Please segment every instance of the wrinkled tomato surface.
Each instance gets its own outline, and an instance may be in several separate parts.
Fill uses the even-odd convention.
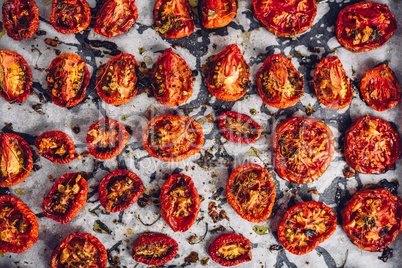
[[[91,21],[91,13],[90,8],[86,0],[53,0],[52,5],[50,16],[50,22],[55,29],[59,32],[63,34],[77,33],[82,31],[86,29],[89,25]]]
[[[66,134],[60,131],[50,131],[43,133],[35,139],[35,145],[39,151],[37,153],[54,163],[58,163],[63,164],[71,162],[75,157],[75,148],[73,140]]]
[[[17,41],[24,40],[31,38],[35,33],[39,25],[39,17],[38,8],[34,0],[8,0],[3,3],[2,8],[2,12],[3,26],[8,36]]]
[[[202,26],[206,28],[218,28],[223,27],[229,24],[237,14],[237,8],[238,8],[236,0],[201,0],[200,3],[201,16]]]
[[[234,234],[222,234],[215,240],[211,244],[209,248],[208,252],[212,260],[224,266],[233,266],[245,262],[252,261],[252,254],[251,250],[252,248],[251,242],[246,238],[240,235]]]
[[[223,137],[228,140],[235,143],[239,143],[248,144],[256,142],[260,138],[262,131],[262,129],[259,124],[246,115],[231,111],[227,111],[220,114],[218,118],[218,126]]]

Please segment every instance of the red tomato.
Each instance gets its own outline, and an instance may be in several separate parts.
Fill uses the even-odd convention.
[[[3,253],[9,252],[16,253],[20,253],[25,251],[37,242],[39,228],[37,219],[33,212],[18,198],[7,195],[2,195],[0,198],[0,252]]]
[[[50,191],[47,195],[42,204],[42,209],[45,216],[63,224],[64,224],[72,220],[86,203],[88,190],[88,186],[86,180],[78,173],[66,173],[55,182]]]
[[[393,107],[399,103],[401,99],[401,91],[399,83],[394,73],[391,68],[384,64],[368,71],[367,71],[361,82],[360,86],[360,90],[366,102],[373,108],[378,111],[382,111],[387,110]]]
[[[223,137],[228,140],[235,143],[239,143],[248,144],[256,142],[260,138],[262,131],[262,129],[259,124],[254,121],[249,117],[243,114],[231,111],[227,111],[220,114],[218,118],[218,126]]]
[[[34,0],[8,0],[3,3],[2,10],[3,26],[6,31],[8,36],[17,41],[24,40],[31,38],[35,33],[39,25],[39,17],[38,8]]]
[[[76,105],[84,99],[86,90],[89,83],[89,72],[86,64],[82,58],[75,54],[61,54],[52,61],[47,71],[47,88],[54,103],[61,107],[71,107]]]
[[[157,101],[166,106],[173,107],[178,106],[184,103],[192,96],[193,90],[193,86],[192,73],[185,60],[173,52],[171,48],[165,50],[161,57],[158,58],[151,71],[151,83],[154,94]]]
[[[135,4],[135,0],[104,0],[102,5],[98,12],[96,17],[96,21],[94,27],[94,31],[99,34],[105,36],[109,38],[114,36],[119,35],[127,31],[134,24],[137,19],[138,15],[137,8]]]
[[[47,159],[54,163],[58,163],[63,164],[71,162],[75,157],[75,148],[73,140],[66,134],[60,131],[50,131],[43,133],[35,139],[35,146],[39,149],[38,153]]]
[[[202,26],[206,28],[218,28],[223,27],[229,24],[237,14],[237,8],[238,8],[236,0],[201,0],[200,3],[201,16]]]
[[[7,102],[11,103],[18,102],[24,102],[28,97],[31,91],[32,77],[31,70],[28,65],[24,58],[19,54],[15,52],[4,49],[0,49],[0,96],[4,98]]]
[[[15,185],[23,181],[27,178],[31,171],[33,166],[33,162],[32,155],[30,147],[26,141],[21,137],[17,135],[13,134],[5,133],[0,133],[0,187],[10,187]]]
[[[224,266],[233,266],[245,262],[252,261],[252,254],[251,250],[252,246],[250,241],[246,238],[240,235],[234,234],[221,234],[217,239],[213,241],[208,250],[209,255],[210,255],[212,260]]]
[[[234,101],[239,99],[246,93],[249,82],[249,74],[250,68],[247,64],[240,50],[236,44],[231,44],[223,49],[220,53],[217,54],[214,60],[209,67],[206,79],[207,86],[212,95],[221,100],[228,101]]]
[[[365,1],[350,5],[345,8],[339,13],[336,25],[336,33],[339,43],[347,49],[353,52],[360,52],[372,50],[385,44],[388,39],[393,35],[397,28],[396,20],[386,4],[382,4],[369,1]]]
[[[55,29],[59,32],[63,34],[77,33],[82,31],[86,29],[89,25],[91,21],[91,12],[89,6],[85,0],[53,0],[51,12],[50,17],[50,22]]]
[[[188,0],[157,0],[154,9],[154,20],[157,27],[155,29],[162,34],[165,38],[181,38],[189,35],[193,32],[195,27],[194,25],[193,14],[190,7]]]
[[[174,174],[164,184],[161,189],[160,198],[160,211],[161,215],[170,226],[174,232],[180,231],[181,232],[186,232],[193,224],[198,216],[200,205],[200,198],[192,180],[190,177],[183,174]]]

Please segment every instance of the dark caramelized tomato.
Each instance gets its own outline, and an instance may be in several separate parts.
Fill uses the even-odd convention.
[[[200,3],[202,26],[206,28],[218,28],[223,27],[229,24],[237,14],[237,8],[238,8],[236,0],[201,0]]]
[[[176,255],[178,251],[178,243],[173,239],[164,234],[156,233],[144,233],[136,242],[133,247],[132,256],[135,261],[143,263],[148,265],[161,266],[172,260]]]
[[[228,101],[234,101],[239,99],[246,93],[249,81],[249,74],[250,68],[247,64],[240,50],[236,44],[231,44],[223,49],[221,52],[217,54],[214,60],[209,67],[206,79],[207,86],[212,95],[221,100]]]
[[[90,126],[87,136],[86,140],[86,144],[88,148],[90,153],[96,158],[101,159],[109,159],[116,156],[120,154],[124,147],[128,139],[129,135],[124,126],[117,121],[113,119],[107,118],[109,119],[102,119],[96,123]]]
[[[96,87],[98,94],[102,99],[109,104],[118,105],[124,104],[128,102],[136,95],[137,91],[136,84],[138,80],[137,73],[137,68],[138,66],[134,56],[130,54],[122,53],[109,60],[105,66],[102,69],[99,75],[97,76]]]
[[[95,237],[88,233],[74,233],[66,237],[58,247],[53,251],[51,259],[51,268],[79,267],[102,268],[106,268],[107,262],[107,252],[105,248],[101,242]]]
[[[173,107],[178,106],[184,103],[192,96],[193,88],[192,73],[185,60],[173,52],[171,48],[165,50],[161,57],[158,58],[152,69],[151,75],[152,83],[151,83],[154,94],[157,101],[166,106]]]
[[[123,33],[130,29],[137,19],[138,15],[137,8],[135,4],[135,0],[104,0],[101,7],[98,12],[96,17],[96,21],[94,27],[94,31],[99,34],[105,36],[109,38]]]
[[[144,191],[143,184],[141,180],[137,175],[132,172],[128,170],[115,170],[104,178],[101,182],[98,190],[100,202],[107,212],[118,212],[124,210],[136,202]]]
[[[54,163],[58,163],[63,164],[71,162],[75,157],[75,148],[74,143],[70,137],[66,134],[60,131],[50,131],[43,133],[35,139],[35,146],[39,149],[38,153],[47,159]]]
[[[347,49],[353,52],[360,52],[372,50],[384,45],[397,29],[397,25],[396,20],[386,4],[382,4],[369,1],[364,1],[348,6],[339,13],[336,25],[336,33],[339,43]]]
[[[270,32],[280,37],[293,37],[308,30],[312,25],[317,12],[316,0],[294,0],[288,1],[266,0],[253,0],[254,15],[261,23],[265,25]]]
[[[34,0],[8,0],[3,3],[2,10],[3,26],[6,31],[8,36],[17,41],[24,40],[31,38],[35,33],[39,25],[39,17],[38,8]]]
[[[91,12],[89,6],[85,0],[53,0],[51,12],[50,17],[50,22],[55,29],[59,32],[63,34],[77,33],[82,31],[86,29],[89,25],[91,21]]]
[[[281,244],[290,252],[297,255],[302,255],[312,251],[321,243],[331,236],[335,232],[337,223],[337,218],[332,210],[322,202],[310,201],[309,202],[299,203],[288,210],[284,216],[278,228],[278,238]]]
[[[257,85],[258,91],[264,103],[275,108],[287,108],[295,105],[303,95],[304,89],[303,91],[304,83],[303,76],[299,73],[291,62],[281,54],[277,54],[267,57],[267,58],[259,70],[257,76]]]
[[[396,130],[394,130],[389,122],[379,118],[366,115],[361,117],[355,122],[352,125],[345,135],[345,159],[348,165],[360,173],[371,174],[386,172],[395,162],[399,156],[401,152],[399,135]]]
[[[31,70],[28,65],[24,58],[19,54],[15,52],[4,49],[0,49],[0,96],[4,98],[7,102],[11,103],[18,102],[24,102],[28,97],[31,91],[32,77]]]
[[[382,111],[387,110],[393,107],[399,103],[401,99],[401,91],[399,83],[394,73],[391,68],[384,64],[368,71],[367,71],[365,75],[361,81],[360,88],[361,93],[367,103],[373,108],[378,111]]]
[[[249,117],[243,114],[231,111],[227,111],[220,114],[218,118],[218,126],[223,137],[228,140],[235,143],[240,143],[247,144],[256,142],[260,138],[262,131],[262,129],[259,124],[254,121]]]
[[[248,221],[258,223],[266,220],[270,216],[274,203],[276,195],[275,186],[268,172],[258,164],[247,164],[238,167],[231,173],[226,188],[226,197],[228,202],[240,216]]]
[[[224,266],[233,266],[245,262],[252,261],[252,254],[251,250],[252,246],[250,241],[246,238],[240,235],[234,234],[223,234],[213,241],[209,248],[208,252],[212,260]]]
[[[7,195],[2,195],[0,198],[0,252],[3,253],[9,252],[14,253],[19,253],[23,252],[37,242],[39,228],[37,219],[33,212],[18,198]]]
[[[195,27],[194,25],[193,14],[190,7],[188,0],[157,0],[154,9],[154,20],[157,27],[155,29],[162,34],[165,38],[181,38],[189,35],[193,32]]]
[[[84,99],[86,90],[89,83],[89,74],[87,66],[83,59],[79,56],[75,54],[62,54],[53,60],[47,71],[47,89],[54,103],[61,107],[71,107],[76,105]]]
[[[342,64],[337,56],[333,56],[324,58],[317,66],[313,79],[315,92],[319,101],[329,108],[334,109],[342,109],[348,106],[352,99],[353,94],[353,90],[350,78],[347,76]]]
[[[164,184],[161,189],[160,198],[160,212],[162,216],[172,229],[175,232],[179,231],[181,232],[185,232],[192,226],[198,215],[200,206],[200,198],[192,180],[190,177],[183,174],[174,174]]]
[[[143,146],[148,152],[152,156],[164,161],[174,162],[178,162],[199,152],[204,142],[204,137],[202,127],[190,117],[186,116],[163,115],[152,119],[144,129],[143,142]]]
[[[18,135],[6,133],[0,133],[0,187],[10,187],[15,185],[25,180],[31,172],[33,165],[32,155],[30,147],[26,141]]]
[[[308,183],[313,181],[320,177],[328,168],[334,153],[334,141],[333,134],[329,127],[324,123],[313,118],[306,118],[294,117],[285,120],[277,126],[274,138],[275,166],[277,173],[284,179],[290,182],[302,184]]]
[[[86,180],[78,173],[66,173],[55,182],[50,191],[47,195],[42,204],[42,209],[45,216],[63,224],[64,224],[72,220],[86,203],[88,190],[88,186]]]

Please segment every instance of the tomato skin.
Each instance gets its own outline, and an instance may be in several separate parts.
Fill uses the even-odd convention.
[[[275,186],[268,172],[258,164],[246,164],[236,168],[236,169],[232,171],[226,186],[226,197],[228,202],[236,212],[239,215],[244,219],[250,222],[258,223],[266,220],[270,215],[276,198]],[[250,181],[253,182],[259,182],[250,189],[247,184],[247,190],[243,190],[243,183],[246,179],[248,182],[250,174],[256,174],[258,176]],[[261,204],[254,207],[251,201],[253,198],[253,194],[258,192],[259,193],[258,197],[262,196],[268,198],[264,201],[261,201]],[[240,184],[240,190],[236,188],[238,182]],[[262,211],[260,213],[257,209],[262,207]],[[265,195],[260,195],[261,193],[265,193]],[[247,177],[244,179],[243,175]]]
[[[75,157],[75,148],[73,140],[66,134],[60,131],[49,131],[43,133],[35,139],[35,145],[39,151],[37,152],[41,155],[52,162],[55,163],[65,164],[71,162]],[[49,144],[47,147],[45,143],[47,141],[52,142],[56,144]],[[66,152],[63,154],[57,153],[61,149]],[[51,148],[56,145],[56,148]]]
[[[239,99],[246,93],[249,81],[249,74],[250,68],[247,64],[240,50],[236,44],[227,45],[220,53],[218,53],[208,69],[206,80],[207,87],[211,94],[220,100],[229,101],[234,101]],[[236,77],[235,81],[230,81],[231,77]],[[227,83],[228,79],[231,83]]]
[[[72,220],[85,205],[86,204],[88,189],[88,185],[85,179],[81,177],[80,173],[66,173],[56,181],[42,203],[42,209],[45,216],[54,220],[62,224],[67,223]],[[66,209],[59,204],[63,201],[62,198],[72,199],[66,203],[68,206]],[[56,211],[54,205],[56,208],[63,207],[59,209],[65,209],[65,213]],[[70,191],[72,192],[72,197],[67,197]],[[75,181],[73,185],[70,184]]]
[[[321,243],[331,236],[335,232],[337,223],[337,218],[332,210],[323,203],[314,201],[307,201],[309,202],[300,203],[289,209],[285,214],[278,228],[278,238],[280,243],[290,252],[297,255],[302,255],[312,251]],[[320,219],[324,217],[324,226],[318,226],[313,229],[314,225],[310,226],[317,221],[317,216]],[[294,244],[299,241],[296,239],[302,240],[307,244],[302,247]],[[295,239],[297,241],[290,241],[285,236],[290,233],[290,239]],[[310,235],[306,235],[308,230],[315,232]],[[322,227],[323,227],[325,231],[321,233]],[[312,228],[307,229],[309,226]],[[317,231],[319,235],[317,237]]]
[[[0,240],[0,252],[4,253],[8,252],[15,253],[20,253],[25,251],[37,242],[39,227],[37,219],[34,213],[19,199],[15,197],[7,195],[2,195],[0,198],[0,230],[2,234],[2,238]],[[5,232],[8,228],[4,228],[3,229],[4,225],[9,226],[11,225],[16,233],[12,234],[16,236],[12,241],[6,241],[2,240],[5,233],[6,239],[9,238]],[[22,233],[20,229],[24,227],[29,230],[24,230]],[[18,228],[14,225],[16,224],[20,225]],[[10,208],[9,212],[6,208]],[[21,226],[25,224],[27,226]],[[23,220],[21,223],[21,219]]]
[[[363,250],[373,252],[380,251],[394,241],[401,229],[402,213],[402,201],[400,197],[393,195],[388,190],[381,188],[376,189],[370,189],[362,190],[353,195],[352,199],[348,202],[342,213],[343,224],[343,229],[355,245]],[[373,232],[378,235],[369,235]],[[369,219],[363,220],[368,217]]]
[[[366,102],[373,108],[378,111],[382,111],[387,110],[393,107],[399,103],[401,99],[401,91],[399,83],[394,73],[391,68],[384,64],[365,72],[367,73],[365,75],[361,81],[360,88],[362,95]]]
[[[160,199],[160,212],[165,221],[167,222],[174,232],[180,231],[181,232],[186,232],[194,223],[198,215],[200,207],[200,198],[192,180],[190,177],[183,174],[176,174],[169,177],[161,188]],[[181,216],[181,202],[183,198],[191,201],[190,206],[182,212],[187,216]],[[171,196],[178,193],[178,197]],[[182,189],[183,193],[179,193]],[[176,215],[178,211],[180,215]]]
[[[275,166],[277,172],[281,177],[289,182],[303,184],[311,182],[320,177],[328,169],[334,153],[334,139],[333,134],[329,127],[324,123],[313,118],[306,118],[294,117],[285,120],[278,125],[276,129],[274,138]],[[314,156],[318,154],[320,156],[318,159]]]
[[[339,43],[351,52],[362,52],[372,50],[384,45],[397,29],[396,19],[390,11],[387,5],[369,1],[364,1],[346,7],[339,13],[336,25],[336,33]]]
[[[0,49],[0,73],[3,77],[0,78],[0,96],[4,98],[8,102],[11,104],[17,102],[24,102],[28,97],[31,91],[32,77],[31,70],[24,58],[19,54],[15,52],[4,49]],[[18,85],[14,85],[13,80],[18,76]],[[19,74],[23,71],[24,75],[22,78]]]
[[[32,169],[33,165],[32,153],[29,144],[21,137],[15,134],[7,133],[0,133],[0,187],[10,187],[20,183],[26,179],[29,175]],[[15,174],[13,171],[15,164],[19,164],[18,165],[18,168],[22,170]],[[20,157],[15,160],[15,155],[22,155],[22,164]],[[17,160],[19,162],[17,163],[14,162]],[[2,169],[5,167],[5,170]]]
[[[400,139],[397,131],[393,129],[390,123],[380,118],[367,115],[361,117],[354,122],[346,133],[345,138],[345,150],[344,148],[345,159],[348,165],[360,173],[368,174],[385,173],[395,162],[401,154]]]
[[[210,255],[212,260],[223,266],[233,266],[245,262],[252,261],[252,254],[251,250],[252,246],[250,241],[246,238],[240,235],[234,234],[222,234],[215,240],[211,244],[208,250],[209,255]],[[225,246],[234,244],[238,245],[245,250],[241,255],[234,259],[226,258],[220,254],[219,249]]]
[[[50,22],[55,29],[59,32],[63,34],[67,34],[76,33],[80,32],[86,29],[89,25],[91,21],[91,12],[88,3],[84,0],[53,0],[51,12],[50,17]]]
[[[100,159],[109,159],[114,157],[120,154],[124,147],[128,139],[129,134],[126,130],[122,124],[115,120],[110,118],[102,119],[96,123],[90,126],[87,136],[86,140],[86,144],[89,151],[95,158]],[[103,145],[107,140],[107,145],[105,148]],[[113,141],[113,143],[110,147],[110,141]]]
[[[259,124],[246,115],[242,114],[232,111],[227,111],[220,114],[218,118],[218,126],[220,130],[221,135],[226,139],[230,141],[235,143],[239,143],[248,144],[256,142],[260,138],[262,131],[262,129]],[[245,129],[239,129],[236,123],[241,125],[242,128],[245,125]]]
[[[151,71],[152,87],[156,100],[162,104],[169,107],[175,107],[184,103],[192,96],[193,90],[192,72],[183,58],[173,52],[171,48],[167,48],[155,63]]]
[[[238,7],[236,0],[200,0],[201,18],[203,28],[218,28],[223,27],[229,24],[233,19],[236,16]]]
[[[279,37],[293,37],[308,30],[312,25],[317,12],[316,0],[305,0],[285,1],[263,0],[253,0],[252,2],[254,11],[254,15],[270,32]]]
[[[327,57],[320,61],[318,65],[314,74],[314,88],[317,96],[320,102],[329,108],[334,109],[342,109],[347,107],[350,103],[352,99],[353,94],[353,90],[351,80],[347,75],[344,69],[342,64],[337,56],[333,56],[331,57]]]
[[[107,262],[107,252],[103,244],[95,237],[88,233],[72,233],[64,239],[58,247],[52,252],[51,261],[51,268],[60,268],[65,267],[66,263],[70,263],[75,266],[76,265],[83,265],[78,267],[106,268]],[[76,256],[71,258],[65,258],[71,255],[63,255],[67,253],[68,254],[70,253]],[[87,258],[89,254],[92,258]]]
[[[3,3],[2,8],[3,27],[6,31],[8,36],[17,41],[24,40],[31,38],[35,33],[39,25],[39,17],[38,8],[34,0],[8,0]],[[27,23],[27,25],[24,24]]]
[[[135,4],[135,0],[104,0],[100,9],[97,14],[95,23],[94,27],[94,31],[99,34],[109,38],[122,34],[130,29],[137,19],[138,15],[137,8]],[[118,6],[123,6],[122,11]],[[124,17],[123,19],[120,17]]]
[[[145,233],[137,239],[133,247],[132,256],[135,261],[143,263],[148,265],[161,266],[172,260],[176,255],[179,249],[178,244],[174,239],[164,234],[158,233]],[[159,257],[159,256],[155,257],[157,252],[155,248],[158,246],[164,246],[168,247],[167,251],[167,255]],[[140,254],[139,252],[145,249],[150,249],[148,250],[154,249],[153,254],[150,253],[148,258],[146,254]]]

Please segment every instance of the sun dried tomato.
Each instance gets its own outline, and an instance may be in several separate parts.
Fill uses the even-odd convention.
[[[35,33],[39,25],[39,17],[38,8],[34,0],[8,0],[3,3],[2,10],[3,26],[8,36],[17,41],[24,40],[31,38]]]
[[[237,10],[238,8],[236,0],[201,0],[200,3],[201,16],[202,26],[206,28],[218,28],[223,27],[229,24],[237,14]]]
[[[73,140],[66,134],[60,131],[50,131],[43,133],[35,139],[35,146],[39,149],[38,153],[47,159],[54,163],[58,163],[63,164],[71,162],[75,157],[75,148]]]
[[[66,173],[55,182],[50,191],[47,195],[42,204],[42,209],[45,216],[63,224],[64,224],[72,220],[86,203],[87,196],[88,190],[88,186],[86,180],[78,173]]]
[[[86,29],[89,25],[91,21],[91,13],[90,8],[86,0],[53,0],[52,5],[50,16],[50,22],[55,29],[59,32],[63,34],[77,33],[82,31]]]
[[[227,111],[220,114],[218,118],[218,126],[220,130],[221,135],[226,139],[230,141],[235,143],[239,143],[248,144],[256,142],[260,138],[262,131],[262,129],[259,124],[254,121],[249,117],[243,114],[231,111]]]
[[[241,263],[250,261],[252,260],[251,243],[248,239],[240,235],[234,234],[221,234],[217,239],[213,241],[208,250],[209,255],[210,255],[212,260],[224,266],[233,266]]]

